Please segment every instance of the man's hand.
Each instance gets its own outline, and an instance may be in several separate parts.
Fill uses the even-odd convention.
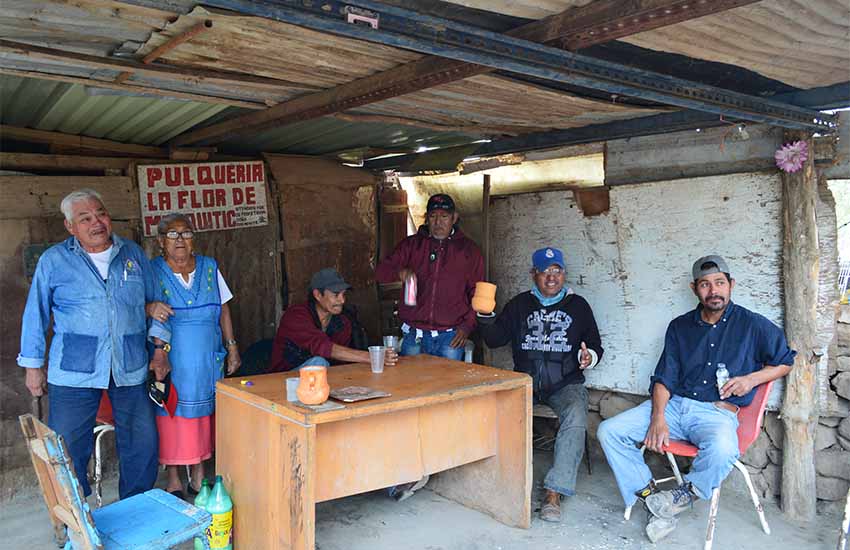
[[[410,277],[416,278],[415,271],[410,268],[404,268],[399,271],[399,281],[404,282]]]
[[[227,375],[231,375],[238,370],[241,366],[241,357],[239,353],[238,348],[234,345],[228,349],[227,362],[227,366],[226,371]]]
[[[162,350],[158,349],[154,351],[154,355],[149,365],[149,369],[154,371],[155,377],[157,381],[162,381],[167,376],[171,369],[167,354]]]
[[[455,335],[450,343],[450,347],[455,348],[465,347],[464,346],[468,338],[468,334],[461,328],[457,328]]]
[[[168,318],[174,314],[172,308],[167,304],[163,302],[155,301],[146,304],[145,308],[146,314],[148,317],[156,320],[162,322],[166,321]]]
[[[664,446],[669,444],[669,427],[663,415],[652,417],[644,442],[647,448],[658,453],[662,453]]]
[[[581,347],[579,365],[579,369],[583,370],[589,367],[592,361],[592,357],[587,347],[585,342],[581,342]]]
[[[46,393],[47,385],[45,373],[43,368],[26,368],[26,376],[25,383],[32,396],[39,397]]]
[[[394,366],[398,361],[398,355],[393,348],[386,348],[384,362],[384,366]]]
[[[748,394],[756,384],[749,376],[741,376],[729,379],[725,385],[721,388],[720,394],[720,398],[724,400],[732,396],[743,396]]]

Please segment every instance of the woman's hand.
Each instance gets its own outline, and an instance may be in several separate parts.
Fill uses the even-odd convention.
[[[231,375],[238,370],[241,366],[241,358],[237,347],[233,346],[228,349],[227,362],[227,367],[226,371],[228,375]]]
[[[151,318],[164,323],[168,318],[174,314],[173,310],[167,303],[156,301],[154,302],[147,303],[145,307],[146,315]]]

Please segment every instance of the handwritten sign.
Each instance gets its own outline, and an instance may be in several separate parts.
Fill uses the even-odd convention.
[[[228,230],[269,224],[266,201],[264,161],[241,161],[235,162],[147,165],[138,166],[137,170],[144,235],[153,237],[157,232],[156,227],[163,215],[178,212],[184,214],[191,220],[196,231]]]

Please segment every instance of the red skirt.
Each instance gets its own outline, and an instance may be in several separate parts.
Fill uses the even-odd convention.
[[[214,430],[215,424],[213,415],[197,418],[157,416],[156,420],[159,433],[159,463],[165,465],[190,465],[197,464],[211,457],[214,446]]]

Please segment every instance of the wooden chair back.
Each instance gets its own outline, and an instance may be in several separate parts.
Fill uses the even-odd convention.
[[[95,528],[90,509],[86,501],[74,470],[72,461],[61,437],[31,414],[27,414],[19,417],[28,448],[54,528],[59,535],[67,527],[67,535],[71,542],[74,550],[103,550],[103,545]]]

